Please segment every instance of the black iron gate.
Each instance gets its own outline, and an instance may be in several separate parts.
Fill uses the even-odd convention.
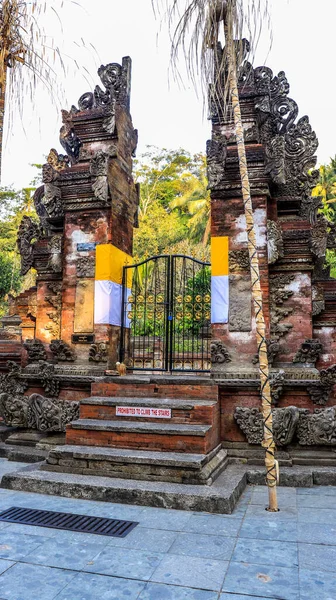
[[[210,264],[191,257],[175,254],[177,255],[160,255],[149,258],[137,264],[125,266],[123,276],[122,321],[120,360],[133,370],[164,371],[210,371],[210,343],[211,279]]]

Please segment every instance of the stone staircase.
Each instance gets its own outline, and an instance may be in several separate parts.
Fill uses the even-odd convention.
[[[68,426],[66,434],[66,446],[56,448],[50,452],[44,470],[155,481],[167,481],[176,483],[211,484],[227,465],[227,451],[222,449],[219,440],[219,418],[218,387],[209,378],[191,377],[165,377],[128,376],[120,378],[103,378],[92,385],[92,396],[81,401],[79,418]]]

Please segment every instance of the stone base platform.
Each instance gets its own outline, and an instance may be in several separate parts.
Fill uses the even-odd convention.
[[[216,514],[231,514],[239,498],[247,484],[256,485],[265,485],[265,471],[264,467],[232,464],[223,471],[212,485],[194,485],[124,479],[64,473],[50,472],[33,467],[26,468],[19,472],[7,473],[2,477],[1,488],[92,500],[194,511],[203,511]],[[330,467],[316,467],[299,466],[282,468],[280,472],[280,486],[295,487],[312,487],[316,485],[336,485],[336,468]]]
[[[77,446],[65,445],[50,450],[46,463],[40,469],[47,471],[82,474],[82,475],[110,477],[127,479],[171,482],[169,483],[211,485],[228,464],[227,453],[220,445],[206,455],[174,452],[159,452],[86,446]]]
[[[246,469],[242,465],[229,465],[211,486],[203,485],[193,485],[114,478],[50,472],[38,469],[10,473],[3,476],[1,484],[1,488],[92,500],[195,511],[205,511],[209,513],[231,514],[247,483]]]
[[[282,448],[280,447],[277,448],[276,455],[280,467],[293,467],[297,466],[320,467],[336,467],[336,448],[332,446],[302,446],[292,444]],[[242,442],[223,442],[222,445],[227,451],[230,461],[263,466],[265,457],[264,448]]]

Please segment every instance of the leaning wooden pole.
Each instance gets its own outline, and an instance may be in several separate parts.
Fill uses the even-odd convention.
[[[239,161],[239,165],[242,187],[242,192],[246,222],[251,275],[252,293],[255,314],[259,361],[259,369],[261,384],[261,404],[263,419],[263,440],[262,444],[265,450],[266,479],[269,495],[269,511],[278,511],[277,496],[277,480],[278,466],[275,457],[275,446],[273,434],[272,406],[266,338],[266,332],[262,301],[259,264],[254,220],[246,153],[238,89],[236,59],[233,36],[232,20],[228,14],[224,26],[230,99],[231,99]]]
[[[6,86],[6,79],[7,81],[6,72],[6,67],[4,64],[0,69],[1,74],[0,85],[0,182],[1,184],[2,166],[2,161],[3,139],[4,124],[5,108]]]

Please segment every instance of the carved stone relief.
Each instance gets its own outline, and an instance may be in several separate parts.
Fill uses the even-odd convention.
[[[41,340],[37,339],[28,339],[24,342],[23,346],[26,350],[28,354],[28,361],[33,363],[42,360],[42,361],[46,360],[47,356],[45,349]]]
[[[277,222],[271,220],[267,220],[267,238],[268,260],[268,264],[273,264],[280,258],[284,257],[284,247],[283,243],[281,227]]]
[[[109,200],[109,190],[107,174],[108,166],[108,161],[109,157],[107,153],[103,151],[99,151],[91,158],[90,165],[90,170],[93,181],[92,182],[92,187],[94,194],[95,198],[100,201],[104,204],[108,204]]]
[[[306,410],[301,411],[297,430],[298,440],[300,445],[336,445],[336,406],[324,409],[315,409],[313,414]]]
[[[285,336],[292,327],[289,323],[285,324],[280,321],[292,313],[294,309],[284,306],[285,302],[293,295],[293,291],[284,289],[294,280],[294,274],[280,273],[282,274],[273,274],[269,276],[270,290],[270,302],[271,324],[271,334],[277,337]]]
[[[60,334],[61,307],[62,307],[62,282],[50,282],[47,286],[51,294],[46,296],[45,299],[51,306],[54,310],[53,311],[46,313],[51,322],[45,326],[45,330],[49,331],[53,339],[58,339]]]
[[[292,406],[290,407],[274,409],[272,412],[273,418],[273,430],[275,443],[280,446],[285,446],[292,442],[296,429],[299,418],[300,410],[296,407]],[[253,408],[237,407],[234,414],[234,417],[238,425],[245,435],[249,444],[261,444],[263,437],[263,419],[262,414],[258,408]]]
[[[50,345],[50,349],[54,356],[58,361],[65,361],[72,362],[76,359],[76,355],[67,343],[59,339],[56,339],[51,341]]]
[[[206,150],[207,156],[207,171],[208,183],[209,189],[214,189],[221,182],[225,175],[226,153],[227,153],[225,140],[223,138],[217,139],[207,140]]]
[[[232,273],[249,270],[250,266],[249,253],[247,249],[243,249],[239,250],[231,250],[229,253],[229,269],[230,273]]]
[[[267,348],[268,361],[270,366],[272,366],[275,358],[278,353],[280,349],[280,345],[278,339],[279,338],[273,338],[266,340]],[[257,364],[259,361],[259,357],[257,353],[252,360],[252,364]]]
[[[251,331],[252,325],[252,301],[251,280],[249,275],[229,275],[229,331],[234,331],[247,332]]]
[[[33,265],[34,261],[34,242],[40,238],[41,232],[39,225],[33,221],[30,217],[24,216],[21,221],[18,232],[17,243],[18,248],[21,258],[21,275],[25,275]]]
[[[76,264],[77,276],[81,278],[92,277],[94,277],[95,271],[95,258],[90,256],[86,256],[84,257],[79,257],[76,262]]]
[[[231,362],[231,358],[227,349],[223,342],[219,340],[213,340],[210,347],[211,351],[211,364],[218,365],[226,363]]]
[[[328,402],[330,394],[333,388],[336,383],[336,365],[334,365],[320,371],[320,381],[311,384],[307,389],[311,399],[314,404],[320,405],[324,405]]]
[[[322,344],[316,339],[306,339],[302,344],[300,348],[293,359],[293,363],[311,364],[315,365],[322,351]]]
[[[107,344],[102,342],[103,343],[96,343],[91,345],[89,351],[89,361],[96,362],[96,363],[103,362],[107,362]]]

